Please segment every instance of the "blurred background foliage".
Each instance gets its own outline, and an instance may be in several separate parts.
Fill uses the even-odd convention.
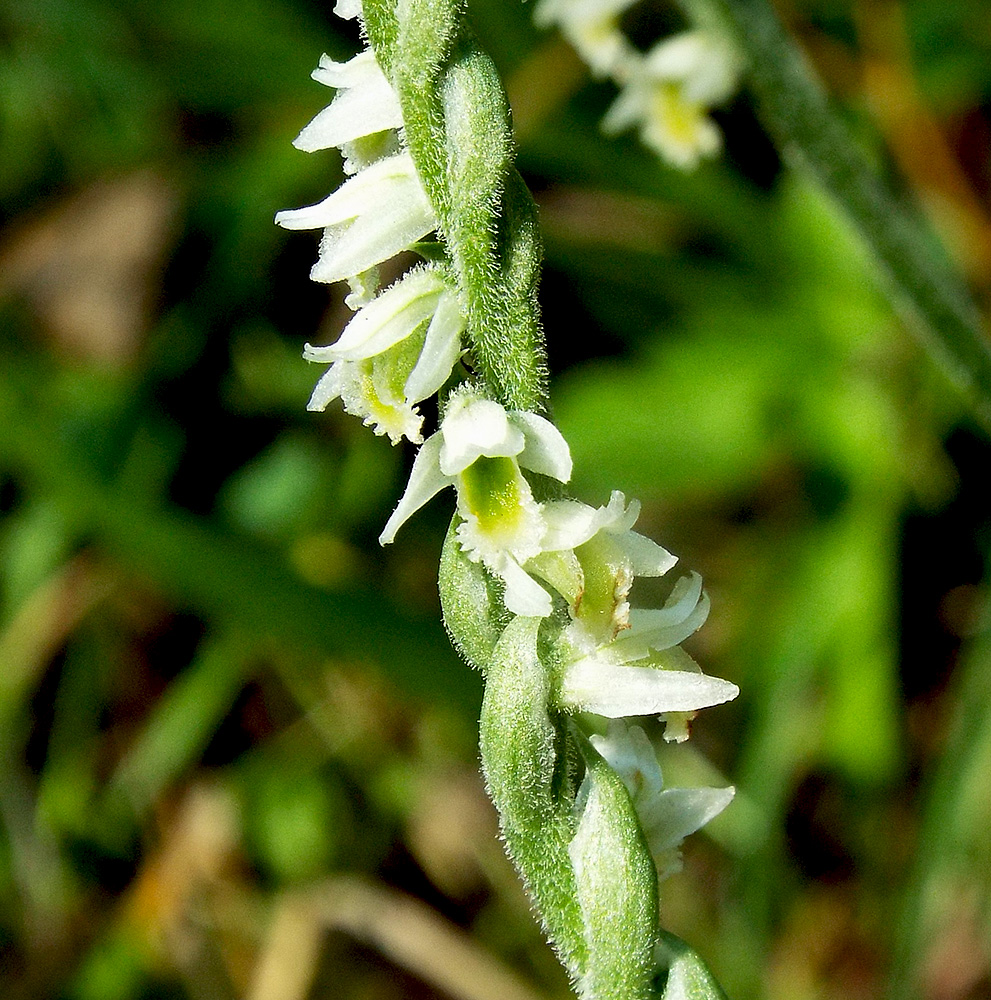
[[[501,849],[478,773],[474,739],[481,684],[451,653],[440,624],[434,574],[450,500],[421,512],[386,552],[374,540],[401,489],[410,458],[341,414],[304,412],[315,371],[299,359],[303,341],[330,342],[346,318],[341,292],[308,282],[316,239],[275,229],[274,211],[320,200],[341,178],[335,153],[303,155],[289,141],[329,98],[308,76],[322,51],[345,59],[359,41],[326,0],[3,0],[0,10],[0,973],[4,997],[78,1000],[380,998],[564,998],[569,992]],[[599,504],[616,488],[643,500],[642,526],[705,575],[715,610],[693,647],[708,671],[740,683],[739,702],[703,714],[691,745],[664,751],[669,783],[734,781],[737,803],[685,849],[685,871],[663,886],[664,925],[700,948],[733,998],[978,1000],[991,995],[991,645],[987,612],[991,447],[879,294],[873,267],[833,208],[774,153],[745,92],[719,113],[727,154],[689,176],[667,170],[631,139],[605,140],[596,125],[612,97],[557,37],[533,30],[525,4],[471,0],[471,17],[506,79],[519,133],[520,164],[540,204],[548,253],[543,288],[555,412],[576,456],[575,494]],[[778,6],[877,166],[924,210],[985,308],[991,301],[991,10],[983,0],[789,0]],[[626,25],[642,46],[680,25],[670,6],[644,2]]]

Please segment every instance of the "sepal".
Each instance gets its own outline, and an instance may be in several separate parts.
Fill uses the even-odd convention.
[[[594,656],[565,665],[555,703],[568,712],[589,712],[609,718],[656,715],[672,712],[693,712],[732,700],[740,693],[734,683],[700,673],[666,670],[651,666],[633,666],[604,662]]]

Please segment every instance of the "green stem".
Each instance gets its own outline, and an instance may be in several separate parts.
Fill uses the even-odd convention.
[[[732,36],[748,63],[748,71],[761,116],[787,158],[807,168],[843,208],[880,267],[890,298],[926,349],[965,396],[978,419],[991,431],[991,343],[965,284],[944,257],[926,223],[875,173],[816,79],[801,52],[788,35],[767,0],[679,0],[687,13],[702,25],[717,25]]]
[[[544,408],[546,374],[543,339],[536,294],[542,251],[534,203],[512,162],[513,144],[508,103],[495,67],[465,24],[463,0],[364,0],[365,27],[378,61],[398,93],[403,112],[406,141],[426,191],[438,215],[467,312],[467,331],[473,363],[496,399],[509,408],[536,411]]]

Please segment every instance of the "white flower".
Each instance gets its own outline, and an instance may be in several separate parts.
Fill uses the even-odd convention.
[[[642,728],[620,719],[609,722],[607,735],[591,735],[590,740],[595,748],[618,774],[629,792],[661,879],[680,869],[680,853],[678,849],[684,838],[701,828],[724,809],[734,797],[735,788],[686,788],[664,789],[662,775],[654,749]]]
[[[557,700],[561,706],[572,711],[590,712],[610,718],[674,713],[669,739],[681,740],[688,737],[681,715],[731,700],[739,694],[737,686],[727,681],[703,674],[695,661],[677,645],[700,627],[708,612],[708,601],[703,594],[700,598],[701,581],[697,573],[678,581],[665,607],[657,610],[631,610],[630,627],[614,640],[584,654],[580,645],[573,642],[573,633],[564,637],[564,658]]]
[[[368,165],[320,203],[305,208],[278,212],[276,223],[291,230],[324,228],[319,257],[310,274],[313,281],[330,282],[353,278],[395,255],[436,229],[438,220],[423,188],[409,152],[405,151]]]
[[[568,601],[572,622],[564,632],[559,645],[561,664],[557,702],[565,710],[595,713],[610,718],[654,714],[668,717],[667,739],[687,739],[686,719],[699,709],[731,700],[739,693],[735,684],[705,675],[679,644],[703,625],[710,606],[697,573],[678,579],[662,609],[631,608],[628,599],[635,576],[663,576],[678,560],[651,540],[631,530],[640,509],[634,501],[627,506],[623,494],[614,491],[608,506],[596,509],[569,500],[546,503],[543,514],[547,526],[540,551],[523,568],[552,584]]]
[[[322,347],[305,346],[304,357],[311,361],[330,363],[331,369],[318,381],[307,407],[310,411],[324,410],[330,401],[341,396],[346,411],[360,417],[379,434],[387,433],[395,444],[402,436],[420,444],[422,419],[414,405],[437,392],[448,379],[461,350],[461,334],[466,323],[456,292],[437,268],[416,268],[358,310],[334,345]]]
[[[481,563],[505,583],[505,604],[515,614],[539,617],[551,614],[551,597],[521,566],[540,552],[547,528],[542,505],[535,500],[522,468],[568,482],[571,472],[570,450],[560,432],[542,416],[524,411],[507,411],[495,401],[476,397],[469,390],[453,393],[439,431],[424,442],[415,459],[407,489],[379,539],[382,544],[390,543],[401,525],[444,487],[455,485],[458,494],[459,540],[468,557]]]
[[[296,148],[309,152],[340,146],[345,153],[345,171],[351,174],[375,158],[374,153],[384,149],[395,150],[399,138],[395,135],[379,136],[377,141],[359,142],[402,127],[403,119],[398,97],[380,68],[371,49],[367,49],[344,63],[337,63],[324,54],[312,76],[318,82],[338,91],[330,105],[318,114],[300,133],[293,144]]]
[[[629,627],[627,596],[635,576],[661,577],[676,564],[677,558],[648,538],[631,530],[639,514],[640,506],[636,500],[627,505],[622,492],[614,491],[607,506],[596,508],[574,501],[554,501],[545,505],[545,517],[548,523],[543,552],[531,561],[529,568],[552,584],[568,601],[575,623],[571,630],[572,640],[583,635],[582,644],[590,649],[612,640],[620,630]]]
[[[721,133],[708,114],[710,109],[728,98],[736,85],[739,68],[737,57],[723,42],[704,32],[697,31],[683,33],[662,41],[646,55],[631,62],[628,81],[603,121],[603,131],[614,134],[639,125],[642,140],[673,166],[692,170],[701,159],[715,155],[721,149]]]
[[[637,0],[541,0],[535,9],[534,20],[540,26],[558,25],[562,33],[597,76],[621,74],[624,62],[634,50],[619,28],[619,16]]]
[[[678,579],[665,605],[659,609],[630,609],[624,600],[629,587],[617,586],[616,604],[627,621],[613,638],[589,648],[592,634],[583,620],[583,608],[564,636],[565,659],[559,699],[564,706],[613,718],[635,715],[693,713],[702,708],[728,701],[737,696],[738,688],[729,682],[703,674],[694,660],[677,645],[700,628],[708,614],[709,602],[697,573]],[[688,735],[674,721],[670,738],[681,740]],[[601,572],[609,579],[608,567]],[[597,608],[591,614],[602,614]]]

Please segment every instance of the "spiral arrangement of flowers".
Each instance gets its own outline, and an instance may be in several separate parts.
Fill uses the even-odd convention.
[[[308,408],[321,411],[335,398],[378,433],[419,445],[407,488],[379,538],[386,545],[417,510],[450,485],[456,492],[456,508],[440,565],[440,591],[446,626],[463,656],[486,676],[481,728],[482,765],[506,842],[550,939],[582,997],[648,997],[664,955],[658,923],[658,880],[678,870],[680,842],[729,805],[733,788],[665,788],[650,736],[651,717],[665,721],[664,738],[681,742],[696,711],[735,698],[736,685],[707,675],[679,645],[704,623],[710,605],[697,573],[678,577],[661,607],[631,606],[635,578],[669,575],[678,560],[634,528],[640,506],[618,491],[600,508],[563,496],[573,470],[568,443],[547,415],[542,331],[535,292],[541,254],[534,204],[512,163],[512,138],[506,100],[495,69],[467,29],[459,0],[340,0],[338,14],[360,19],[370,47],[342,65],[323,57],[313,78],[337,90],[334,100],[296,138],[299,149],[340,148],[348,178],[319,205],[279,213],[277,223],[291,229],[323,229],[313,280],[349,283],[353,317],[330,347],[306,347],[305,358],[331,366],[315,387]],[[382,290],[377,267],[403,250],[419,251],[424,260]],[[439,395],[439,427],[424,438],[420,401]]]

